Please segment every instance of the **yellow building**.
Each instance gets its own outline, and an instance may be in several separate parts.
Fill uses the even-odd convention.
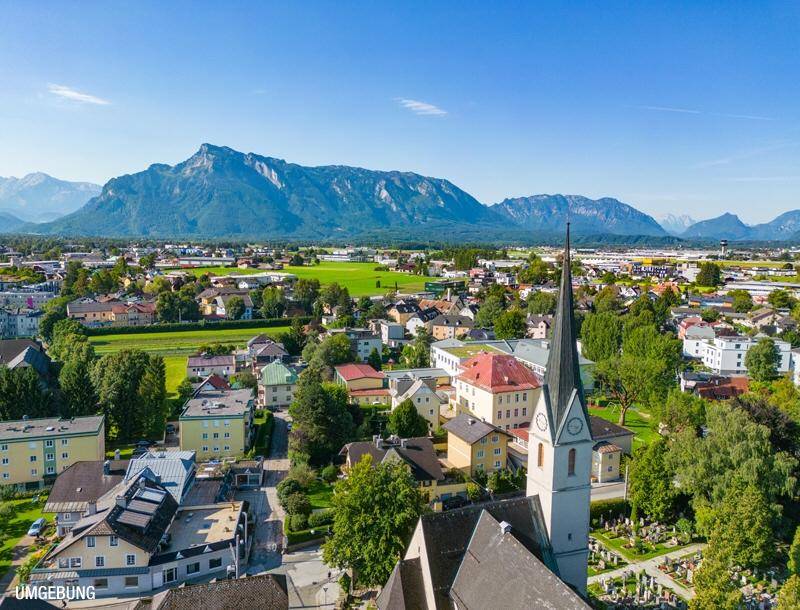
[[[13,485],[19,488],[37,488],[53,482],[56,476],[74,463],[80,461],[105,459],[104,419],[101,415],[68,419],[48,418],[0,422],[0,485]]]
[[[367,364],[350,363],[335,367],[335,379],[337,383],[346,387],[351,401],[360,405],[373,405],[381,407],[387,407],[391,405],[391,397],[384,373]]]
[[[466,414],[460,414],[445,424],[443,428],[448,431],[447,446],[447,461],[454,467],[472,476],[478,471],[489,472],[506,469],[508,456],[508,446],[510,435],[504,430]]]
[[[228,457],[241,457],[252,445],[254,429],[253,422],[254,399],[252,390],[248,389],[233,390],[217,389],[209,385],[204,385],[187,401],[179,418],[179,439],[181,451],[195,451],[197,462]]]

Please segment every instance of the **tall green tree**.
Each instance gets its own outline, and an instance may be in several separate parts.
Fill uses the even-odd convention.
[[[286,298],[284,292],[280,287],[268,286],[262,291],[262,299],[261,312],[264,318],[277,318],[282,317],[286,308]]]
[[[428,432],[428,422],[423,416],[419,414],[411,399],[406,399],[399,404],[391,413],[388,420],[387,429],[392,433],[402,438],[406,438],[426,436]]]
[[[377,586],[385,583],[409,540],[414,527],[424,509],[425,501],[407,465],[398,463],[383,463],[373,466],[371,456],[366,456],[351,468],[346,478],[337,482],[332,501],[332,510],[334,517],[331,535],[323,546],[323,558],[328,565],[352,571],[358,583],[364,586]]]
[[[792,542],[789,550],[787,566],[790,573],[796,575],[800,575],[800,526],[796,528]]]
[[[781,589],[778,596],[778,602],[775,610],[797,610],[800,606],[800,576],[793,574],[790,578],[786,580]]]
[[[629,491],[631,503],[636,505],[645,515],[662,522],[666,520],[674,514],[676,500],[678,495],[674,483],[674,473],[667,468],[666,457],[668,451],[665,439],[660,439],[636,450],[632,461],[629,476]]]
[[[528,296],[527,302],[528,312],[534,315],[551,315],[555,313],[557,302],[557,298],[554,294],[542,291],[536,291]]]
[[[138,393],[140,401],[141,417],[141,426],[145,434],[149,437],[153,436],[161,432],[166,422],[167,412],[166,389],[166,371],[163,357],[156,355],[151,355],[146,364],[138,388]]]
[[[695,280],[695,283],[700,286],[709,287],[716,287],[722,283],[722,275],[720,266],[718,264],[711,262],[705,262],[701,263],[699,272]]]
[[[523,338],[526,333],[526,317],[521,309],[514,307],[503,312],[495,318],[494,329],[497,339],[508,339]]]
[[[98,397],[93,384],[91,374],[95,359],[95,354],[93,346],[85,341],[76,343],[70,351],[66,354],[58,378],[63,400],[62,415],[68,417],[91,415],[97,413]]]
[[[751,378],[756,381],[769,381],[777,378],[781,356],[777,346],[772,338],[764,337],[748,350],[745,356],[745,365]]]
[[[632,354],[623,354],[597,362],[595,369],[595,377],[613,398],[620,408],[618,423],[624,427],[628,410],[637,402],[646,403],[663,388],[659,382],[665,377],[665,363],[652,358],[640,358]]]
[[[243,298],[237,295],[233,295],[225,305],[226,317],[231,320],[237,320],[241,319],[245,312],[246,308]]]
[[[407,368],[421,368],[430,366],[430,346],[432,342],[432,336],[423,328],[419,328],[414,340],[404,346],[401,352],[400,361],[403,366]]]
[[[11,370],[5,366],[0,366],[0,420],[17,420],[26,415],[30,417],[45,417],[54,415],[51,393],[33,367],[18,367]]]
[[[307,313],[312,313],[314,303],[316,302],[320,294],[320,283],[318,279],[314,278],[311,279],[301,278],[294,284],[293,291],[293,298],[303,309]]]
[[[497,319],[504,310],[504,299],[500,296],[490,294],[485,298],[478,311],[475,318],[475,324],[479,327],[486,328],[494,326]]]
[[[603,313],[591,313],[586,316],[581,327],[581,338],[582,352],[585,357],[596,362],[614,357],[619,353],[622,340],[622,322],[619,316],[610,312]]]
[[[704,551],[704,557],[701,565],[695,574],[693,580],[695,595],[689,602],[689,610],[741,610],[742,595],[737,585],[732,581],[730,571],[731,563],[730,554],[727,550],[716,545],[709,544]]]

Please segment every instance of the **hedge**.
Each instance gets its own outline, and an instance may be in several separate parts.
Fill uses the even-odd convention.
[[[621,498],[614,498],[612,499],[600,500],[591,502],[590,509],[590,519],[593,522],[603,516],[607,518],[612,518],[621,515],[630,515],[630,506],[628,501]]]
[[[160,323],[144,326],[133,326],[85,328],[85,335],[90,336],[99,336],[123,334],[155,333],[212,329],[217,330],[259,328],[284,326],[290,324],[295,320],[299,320],[303,324],[307,324],[312,320],[312,316],[297,316],[299,317],[269,318],[246,320],[226,320],[214,321],[202,320],[195,322],[169,323]]]

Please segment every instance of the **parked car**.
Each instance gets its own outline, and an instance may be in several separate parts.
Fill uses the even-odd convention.
[[[139,440],[136,444],[137,447],[142,447],[146,448],[151,446],[155,444],[155,441],[147,440],[141,439],[143,440]]]
[[[446,510],[450,510],[463,507],[469,504],[469,500],[461,496],[456,495],[446,499],[442,503],[442,509],[446,511]]]
[[[26,535],[37,537],[40,535],[46,524],[46,520],[42,517],[33,522],[28,531]]]
[[[170,423],[166,425],[166,433],[169,434],[173,434],[177,431],[175,425]]]

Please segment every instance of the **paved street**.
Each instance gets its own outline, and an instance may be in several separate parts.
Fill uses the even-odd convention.
[[[625,482],[613,482],[615,483],[593,484],[591,490],[591,501],[614,499],[619,498],[623,498],[625,493]]]
[[[691,599],[694,595],[694,591],[686,588],[676,582],[658,569],[658,565],[667,557],[671,556],[676,557],[682,557],[696,552],[703,549],[706,545],[702,543],[690,545],[675,552],[663,555],[639,562],[631,563],[624,567],[598,575],[592,576],[588,578],[588,583],[598,583],[605,579],[622,576],[623,572],[630,571],[637,573],[643,570],[649,575],[654,577],[663,586],[670,588],[678,595],[685,599]]]

